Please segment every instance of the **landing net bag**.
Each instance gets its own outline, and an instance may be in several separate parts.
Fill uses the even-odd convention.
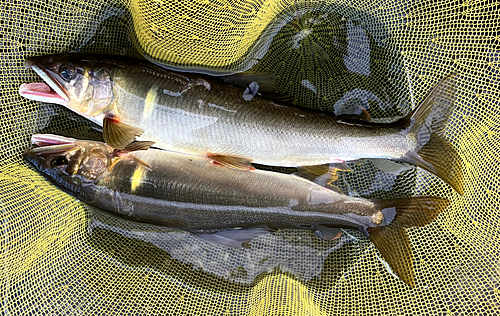
[[[0,1],[0,130],[1,290],[3,315],[425,315],[494,315],[500,313],[499,291],[500,207],[500,126],[499,103],[500,56],[499,5],[493,1],[281,1],[267,0],[117,1],[64,1]],[[64,52],[107,53],[146,58],[166,66],[216,75],[227,75],[244,71],[267,74],[272,79],[274,92],[291,104],[338,114],[353,103],[363,105],[376,122],[390,122],[414,109],[438,81],[455,70],[461,75],[457,84],[456,109],[447,126],[446,136],[464,160],[464,194],[460,196],[441,180],[425,171],[384,162],[384,167],[368,161],[358,164],[362,176],[346,175],[337,184],[342,190],[374,198],[420,195],[443,196],[453,202],[431,225],[407,230],[413,251],[416,288],[410,288],[394,275],[373,245],[360,232],[345,230],[339,239],[325,243],[309,231],[287,230],[260,237],[241,249],[222,248],[179,230],[131,222],[88,207],[51,184],[24,162],[21,154],[29,146],[32,133],[52,133],[79,138],[101,140],[100,130],[64,107],[26,100],[17,93],[21,83],[41,81],[33,71],[24,68],[25,57]]]

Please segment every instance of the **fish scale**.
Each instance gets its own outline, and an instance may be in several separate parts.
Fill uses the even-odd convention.
[[[120,150],[140,135],[140,140],[156,141],[155,147],[171,151],[212,158],[217,163],[236,168],[248,168],[250,163],[280,167],[296,167],[329,164],[365,158],[383,158],[409,162],[437,175],[449,184],[459,193],[463,192],[462,158],[445,137],[446,123],[453,111],[458,74],[452,73],[437,84],[417,109],[406,117],[392,124],[374,124],[357,122],[344,122],[328,114],[278,104],[257,94],[249,101],[243,99],[244,89],[224,83],[220,80],[195,74],[180,73],[164,69],[147,62],[118,56],[93,56],[73,54],[30,57],[27,62],[57,93],[50,92],[38,83],[21,85],[20,94],[28,98],[56,102],[95,120],[103,126],[104,139],[110,145]],[[100,91],[91,106],[83,96],[91,94]],[[59,72],[62,68],[72,76],[70,80],[62,78]],[[108,90],[109,96],[103,95]]]
[[[117,151],[103,143],[70,139],[52,135],[33,135],[32,142],[41,146],[25,152],[25,158],[38,170],[61,188],[85,202],[105,210],[116,213],[134,220],[184,229],[197,234],[215,234],[220,231],[233,232],[225,237],[243,240],[247,229],[265,226],[265,231],[287,228],[319,230],[322,236],[335,236],[331,229],[342,227],[358,229],[371,239],[394,270],[407,284],[414,285],[413,272],[413,257],[405,228],[425,225],[435,219],[449,204],[448,200],[436,197],[419,197],[383,200],[372,200],[343,195],[297,176],[261,170],[241,170],[212,164],[209,159],[161,150]],[[399,247],[387,247],[388,241],[396,243]]]
[[[213,153],[237,156],[251,155],[251,160],[257,163],[278,166],[316,165],[330,162],[332,157],[349,160],[361,152],[365,153],[371,144],[381,143],[382,138],[389,136],[398,139],[392,142],[395,146],[406,143],[405,135],[400,135],[400,130],[387,128],[373,133],[373,129],[357,128],[354,141],[347,143],[340,141],[343,135],[349,135],[353,128],[348,125],[339,124],[334,117],[318,113],[311,113],[294,108],[272,105],[268,99],[256,98],[249,102],[242,100],[242,91],[234,87],[229,88],[216,81],[212,82],[210,91],[200,84],[188,89],[179,96],[172,96],[160,92],[153,111],[158,114],[139,125],[136,119],[142,115],[145,96],[152,85],[157,85],[160,91],[166,89],[176,92],[171,83],[166,86],[161,77],[155,77],[154,81],[143,80],[141,76],[137,76],[138,80],[146,83],[137,90],[130,86],[136,82],[130,80],[126,83],[115,82],[114,87],[118,100],[117,105],[123,122],[145,129],[141,139],[155,141],[157,147],[186,153],[203,155],[207,153]],[[122,78],[133,78],[135,73],[127,68],[121,68],[113,75]],[[396,153],[385,153],[380,156],[380,150],[371,150],[366,154],[383,158],[402,157]],[[232,137],[230,142],[221,143],[221,135]],[[134,99],[119,99],[124,94],[134,94]],[[159,117],[170,118],[160,126],[157,122]],[[183,83],[174,82],[177,89],[183,88]],[[176,115],[166,109],[181,110]],[[294,156],[294,161],[286,161],[289,156]],[[203,107],[199,106],[198,100],[203,100]],[[190,82],[198,80],[195,76]],[[257,141],[264,138],[264,142]],[[207,104],[217,105],[211,107]]]

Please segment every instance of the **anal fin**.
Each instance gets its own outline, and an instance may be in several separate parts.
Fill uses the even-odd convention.
[[[342,109],[337,113],[336,114],[339,120],[347,122],[352,121],[360,121],[371,122],[371,117],[368,111],[364,108],[360,106],[357,107],[353,109],[349,108],[350,109]]]
[[[126,124],[121,122],[116,118],[110,116],[106,116],[103,121],[103,136],[106,143],[113,148],[121,150],[134,141],[136,137],[140,136],[144,131],[143,129]]]
[[[255,170],[255,169],[251,164],[251,160],[245,158],[230,156],[223,155],[217,154],[212,154],[210,153],[206,156],[214,162],[223,166],[224,166],[236,169],[247,170]]]
[[[330,241],[337,239],[342,235],[342,232],[340,228],[329,227],[321,225],[317,225],[315,232],[317,236],[325,240]]]
[[[241,248],[243,243],[248,242],[257,237],[266,234],[268,234],[272,231],[266,227],[251,227],[253,228],[236,229],[226,230],[213,233],[193,233],[201,238],[213,243],[224,246],[234,248]]]
[[[293,174],[295,175],[308,180],[324,186],[331,186],[332,182],[337,180],[338,176],[337,172],[350,172],[352,171],[347,164],[343,163],[332,163],[330,164],[316,165],[308,166],[304,166],[298,167],[298,172]]]

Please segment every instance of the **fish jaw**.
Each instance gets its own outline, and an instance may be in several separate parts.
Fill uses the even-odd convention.
[[[52,159],[55,155],[63,157],[65,152],[73,150],[76,146],[76,144],[63,144],[59,145],[50,145],[32,148],[28,148],[23,154],[25,160],[36,170],[47,179],[68,193],[73,193],[74,189],[78,189],[78,184],[74,183],[72,175],[68,174],[65,169],[54,167],[51,164]]]
[[[49,134],[34,134],[31,139],[32,144],[39,147],[29,149],[24,152],[24,155],[27,159],[42,155],[46,155],[51,154],[64,152],[71,149],[76,148],[77,144],[75,139]]]
[[[45,157],[33,151],[34,148],[28,148],[24,151],[23,155],[24,159],[31,164],[34,168],[38,170],[43,174],[46,173],[43,171],[47,168],[44,167],[45,161]]]
[[[33,134],[31,138],[31,143],[40,147],[42,147],[52,145],[74,144],[76,143],[76,139],[50,134]]]
[[[94,183],[110,167],[112,158],[110,148],[101,142],[78,140],[61,136],[49,134],[35,134],[32,138],[32,142],[35,147],[29,149],[24,152],[24,158],[34,166],[38,170],[49,178],[53,179],[59,179],[66,176],[65,184],[76,181],[87,183]]]
[[[68,106],[70,99],[66,90],[63,85],[56,80],[51,74],[51,70],[45,70],[35,64],[27,62],[26,66],[34,70],[46,83],[34,83],[22,84],[19,89],[20,95],[28,99],[43,102],[59,104],[64,106]]]

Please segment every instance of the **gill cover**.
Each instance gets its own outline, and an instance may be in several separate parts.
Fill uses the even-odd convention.
[[[106,69],[100,68],[95,69],[92,64],[88,65],[75,66],[73,62],[61,65],[57,79],[64,87],[69,97],[69,101],[66,106],[79,114],[92,117],[101,114],[107,110],[113,98],[113,87],[110,73]],[[64,78],[63,73],[72,71],[74,73],[73,77]]]
[[[113,99],[113,84],[111,76],[108,70],[101,68],[94,71],[90,70],[90,83],[87,89],[87,94],[89,97],[87,115],[93,116],[102,113],[107,110]]]

